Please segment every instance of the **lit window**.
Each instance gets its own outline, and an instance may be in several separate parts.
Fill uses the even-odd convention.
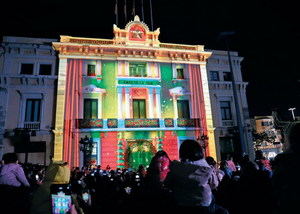
[[[146,67],[146,63],[130,63],[129,66],[129,75],[133,77],[145,77],[147,76]]]
[[[189,103],[189,101],[187,100],[177,100],[178,117],[179,118],[190,118]]]
[[[20,74],[31,75],[33,75],[34,65],[35,64],[23,63],[25,64],[21,64],[21,70]]]
[[[145,99],[133,99],[133,118],[146,118],[146,104]]]
[[[97,119],[98,117],[98,99],[84,99],[84,119]]]
[[[95,68],[96,66],[92,64],[88,64],[87,71],[87,75],[90,76],[96,76],[95,72]]]
[[[42,75],[51,75],[52,67],[52,65],[50,64],[42,64],[40,65],[39,74]]]
[[[221,114],[222,120],[232,120],[232,116],[231,111],[230,101],[221,101],[220,104],[221,110]]]
[[[217,71],[210,71],[210,80],[213,81],[219,81],[219,72]]]
[[[25,122],[39,122],[40,120],[40,113],[41,103],[41,99],[27,99],[26,102],[25,120]]]
[[[184,69],[182,68],[176,68],[177,75],[177,79],[184,79]]]

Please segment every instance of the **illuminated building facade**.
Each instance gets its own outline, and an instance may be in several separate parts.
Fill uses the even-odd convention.
[[[60,42],[53,42],[53,47],[59,54],[58,79],[54,136],[54,160],[66,160],[73,166],[78,166],[82,164],[82,154],[79,150],[79,141],[86,136],[92,139],[94,143],[92,157],[94,162],[103,166],[109,165],[113,168],[120,167],[129,167],[136,168],[141,164],[148,165],[153,154],[157,151],[163,149],[168,153],[171,159],[178,159],[178,151],[180,143],[186,139],[194,139],[202,142],[207,155],[216,157],[216,150],[208,80],[206,66],[206,62],[212,53],[204,50],[204,46],[161,43],[159,39],[159,29],[152,31],[136,16],[134,20],[128,23],[125,29],[121,29],[114,25],[114,39],[103,39],[83,38],[67,36],[61,36]]]

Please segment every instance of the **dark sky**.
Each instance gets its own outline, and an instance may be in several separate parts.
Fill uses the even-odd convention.
[[[232,50],[239,51],[241,56],[245,57],[242,66],[244,80],[249,82],[248,96],[250,115],[265,115],[270,114],[272,109],[277,109],[281,116],[289,119],[291,115],[287,108],[292,107],[297,107],[296,115],[300,115],[300,74],[298,66],[300,62],[299,56],[300,42],[299,13],[297,5],[288,1],[277,2],[272,0],[242,0],[212,1],[190,0],[153,0],[153,10],[154,28],[161,27],[160,41],[173,43],[196,44],[202,44],[209,49],[225,49],[224,44],[217,39],[220,31],[235,31],[236,35],[231,38],[230,46]],[[114,9],[115,0],[81,1],[58,0],[24,1],[10,1],[0,12],[0,36],[6,35],[13,36],[27,36],[53,38],[59,38],[59,34],[65,35],[102,38],[112,38],[112,26],[115,22]],[[145,21],[150,27],[149,8],[149,0],[144,0]],[[120,15],[119,20],[120,27],[124,27],[123,4],[124,0],[119,0]],[[128,16],[132,19],[131,11],[133,0],[127,0]],[[136,0],[136,13],[141,14],[139,10],[141,0]]]

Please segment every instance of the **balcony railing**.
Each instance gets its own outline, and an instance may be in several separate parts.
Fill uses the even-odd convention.
[[[40,128],[40,122],[24,122],[24,128],[34,130],[39,130]]]
[[[223,120],[222,122],[222,126],[229,127],[234,126],[234,121],[230,120]]]
[[[78,119],[77,127],[80,128],[103,128],[103,119]]]
[[[157,118],[146,118],[138,119],[134,118],[130,119],[121,119],[112,118],[108,119],[78,119],[76,125],[77,123],[77,128],[82,129],[96,128],[111,129],[117,129],[124,128],[128,129],[135,128],[167,128],[165,129],[172,128],[197,128],[201,127],[200,123],[200,119],[194,119],[196,118],[191,119],[181,118],[176,119],[170,118],[159,119]]]
[[[142,118],[144,119],[125,119],[125,127],[128,128],[154,128],[159,127],[159,119],[146,119]]]

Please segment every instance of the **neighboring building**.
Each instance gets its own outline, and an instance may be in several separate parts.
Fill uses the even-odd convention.
[[[9,139],[3,137],[13,135],[14,128],[28,128],[32,136],[30,137],[30,141],[46,141],[46,157],[44,153],[30,153],[27,161],[35,163],[44,163],[45,158],[49,164],[49,156],[52,152],[53,133],[52,133],[54,108],[53,108],[56,81],[57,77],[56,72],[56,56],[55,52],[52,48],[51,43],[58,40],[50,39],[20,37],[4,37],[1,46],[2,50],[0,54],[1,59],[0,64],[0,155],[0,159],[3,153],[14,151],[14,145]],[[19,154],[20,161],[24,162],[24,154]]]
[[[102,39],[61,36],[60,43],[52,39],[42,39],[10,37],[4,37],[2,45],[6,49],[1,58],[2,62],[0,90],[1,95],[0,106],[0,146],[4,145],[2,152],[14,151],[7,138],[1,142],[4,133],[12,134],[14,128],[28,128],[36,131],[36,137],[31,136],[31,141],[47,141],[47,162],[50,154],[54,156],[54,160],[66,160],[73,166],[82,165],[87,153],[83,152],[83,143],[90,139],[93,143],[92,154],[92,161],[103,166],[136,168],[140,164],[148,165],[153,153],[162,149],[168,153],[171,159],[178,159],[178,149],[184,139],[194,139],[201,142],[207,155],[213,156],[219,160],[229,154],[233,155],[240,151],[240,144],[236,137],[236,118],[227,55],[225,51],[207,50],[201,45],[189,45],[162,43],[158,40],[159,29],[152,32],[135,16],[135,20],[127,24],[124,30],[114,25],[114,39]],[[253,149],[246,94],[247,83],[242,81],[240,64],[243,59],[235,52],[231,52],[235,79],[237,83],[246,143],[248,143],[248,153],[253,157]],[[29,162],[43,163],[45,154],[29,154]],[[58,51],[59,65],[55,66],[57,57],[54,50]],[[21,161],[24,155],[20,155]]]
[[[256,133],[260,134],[264,133],[274,142],[263,141],[265,142],[259,142],[259,146],[257,141],[256,143],[255,141],[255,146],[257,150],[262,150],[267,158],[274,158],[278,153],[282,152],[283,148],[283,139],[281,131],[275,127],[274,118],[271,116],[255,116],[253,122],[253,126]]]
[[[207,50],[212,52],[212,56],[208,59],[207,68],[209,83],[210,98],[212,107],[213,122],[215,129],[215,139],[219,158],[226,158],[227,154],[235,156],[233,155],[239,154],[241,149],[240,140],[238,136],[237,120],[232,85],[232,77],[229,66],[228,56],[226,51],[214,50]],[[237,52],[230,52],[232,63],[234,76],[237,87],[238,101],[240,109],[242,121],[242,125],[244,130],[244,138],[247,145],[246,150],[252,159],[254,156],[254,152],[252,140],[251,126],[250,121],[246,93],[246,88],[248,83],[243,81],[241,69],[241,63],[243,58],[239,56]]]

